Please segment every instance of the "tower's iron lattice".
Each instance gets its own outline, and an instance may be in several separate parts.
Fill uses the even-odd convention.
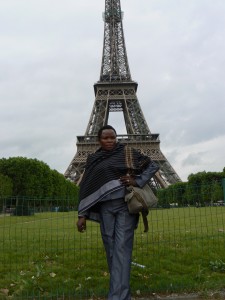
[[[122,19],[123,15],[121,8],[120,0],[105,0],[105,11],[103,15],[104,23],[104,42],[100,78],[98,82],[94,84],[95,100],[91,115],[86,129],[85,136],[77,136],[77,152],[72,160],[65,173],[65,177],[77,182],[84,169],[85,163],[88,155],[94,152],[99,146],[97,136],[99,128],[107,124],[110,112],[117,112],[122,111],[123,113],[127,134],[123,135],[118,134],[118,140],[121,142],[138,149],[159,163],[160,167],[160,171],[154,179],[153,183],[157,187],[161,187],[181,181],[177,174],[161,151],[160,146],[159,134],[152,134],[148,126],[140,106],[136,93],[138,84],[132,80],[128,62],[124,36]]]

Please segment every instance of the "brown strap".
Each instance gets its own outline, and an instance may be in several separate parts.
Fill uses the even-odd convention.
[[[129,170],[132,170],[133,168],[133,160],[132,149],[126,145],[125,144],[124,152],[125,150],[125,155],[126,165]]]
[[[127,168],[131,170],[132,168],[133,170],[133,162],[132,149],[126,145],[125,146],[125,157]],[[141,197],[137,197],[138,201],[140,201],[144,207],[146,206],[147,211],[143,211],[141,212],[144,226],[144,232],[148,232],[149,227],[148,226],[148,222],[147,217],[148,213],[148,209],[146,205],[142,200]]]
[[[149,227],[148,226],[147,213],[148,215],[148,213],[144,211],[142,212],[142,216],[144,227],[144,232],[148,232]]]

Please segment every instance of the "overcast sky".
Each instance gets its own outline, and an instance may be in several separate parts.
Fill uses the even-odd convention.
[[[76,152],[76,135],[84,135],[94,102],[93,84],[99,80],[103,42],[104,24],[102,18],[105,2],[100,0],[0,0],[0,158],[20,156],[37,159],[45,162],[52,168],[64,173]],[[225,0],[120,0],[124,16],[123,23],[128,59],[132,77],[139,84],[137,95],[146,120],[152,133],[159,133],[161,142],[160,146],[162,151],[182,180],[186,181],[189,174],[204,171],[222,171],[225,165]],[[113,127],[117,129],[123,128],[123,121],[120,114],[110,116]]]

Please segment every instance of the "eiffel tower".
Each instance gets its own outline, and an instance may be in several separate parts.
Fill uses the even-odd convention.
[[[91,115],[84,136],[77,136],[77,152],[68,167],[65,173],[65,177],[75,182],[77,182],[84,169],[85,163],[88,155],[96,151],[99,146],[97,135],[99,128],[108,124],[109,113],[114,112],[123,112],[126,130],[127,134],[118,134],[118,140],[123,143],[135,148],[149,156],[160,165],[160,170],[153,180],[153,184],[157,187],[163,187],[181,181],[177,174],[161,151],[160,146],[159,134],[155,134],[151,133],[143,114],[136,94],[138,83],[132,80],[127,56],[123,28],[123,13],[121,10],[120,0],[105,0],[105,12],[103,13],[104,25],[104,42],[100,78],[98,82],[94,84],[95,100]]]

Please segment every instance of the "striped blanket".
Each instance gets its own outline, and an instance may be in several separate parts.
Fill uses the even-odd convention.
[[[133,170],[128,170],[125,157],[124,144],[117,143],[115,148],[110,151],[106,151],[100,148],[94,153],[88,156],[84,174],[82,179],[80,183],[79,200],[79,204],[78,213],[81,214],[91,208],[92,208],[107,195],[117,190],[124,188],[121,184],[119,178],[124,175],[131,171],[132,173],[137,175],[143,172],[144,169],[148,166],[151,161],[149,157],[143,155],[138,151],[130,147],[130,151],[132,151],[133,159]]]

